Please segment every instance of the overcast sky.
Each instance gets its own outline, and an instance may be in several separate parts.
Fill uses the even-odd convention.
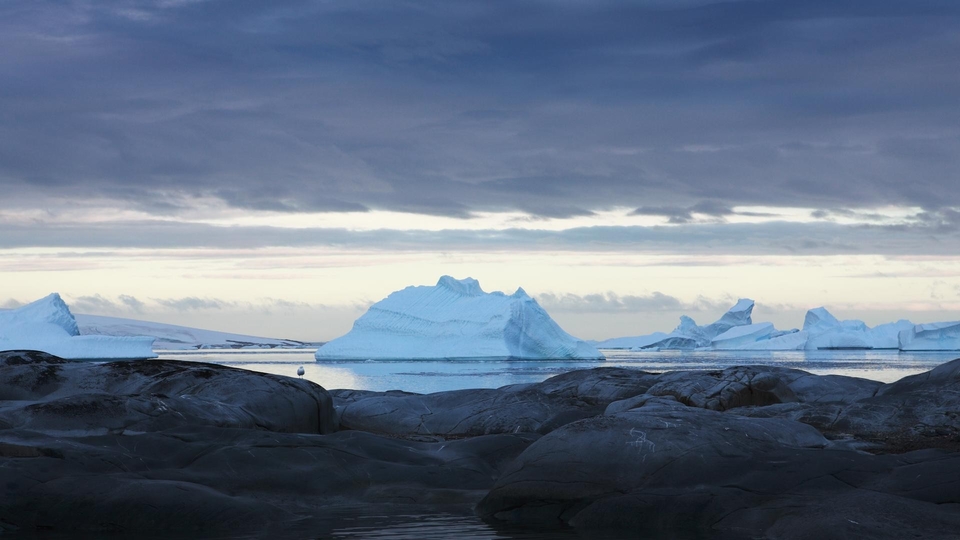
[[[487,290],[526,288],[573,334],[596,338],[672,329],[680,312],[706,323],[742,295],[756,298],[761,315],[783,327],[800,326],[804,309],[824,304],[845,316],[876,323],[907,316],[921,322],[960,316],[960,3],[953,0],[545,1],[77,1],[5,0],[0,8],[0,305],[12,306],[58,290],[76,310],[304,339],[328,339],[344,332],[368,304],[405,285],[434,283],[441,274],[478,278]]]

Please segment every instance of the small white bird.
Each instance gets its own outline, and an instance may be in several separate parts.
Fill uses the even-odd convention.
[[[305,373],[304,367],[302,366],[300,366],[297,371],[297,374],[301,379]]]

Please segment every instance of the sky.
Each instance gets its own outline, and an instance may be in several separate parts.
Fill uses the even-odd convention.
[[[450,1],[6,0],[0,4],[0,307],[15,307],[57,290],[77,313],[112,315],[302,340],[326,340],[345,333],[366,307],[403,286],[433,284],[440,276],[475,277],[487,291],[525,289],[571,334],[592,339],[671,330],[681,313],[709,323],[742,296],[758,301],[755,317],[788,328],[801,326],[805,309],[825,305],[841,318],[859,318],[873,324],[904,318],[920,322],[960,319],[960,3],[953,0],[840,0]]]

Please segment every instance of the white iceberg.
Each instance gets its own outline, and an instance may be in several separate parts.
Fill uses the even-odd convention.
[[[893,349],[895,350],[900,348],[899,337],[900,333],[914,328],[914,323],[908,320],[900,320],[896,322],[882,324],[868,330],[869,336],[874,349]]]
[[[153,337],[131,337],[85,336],[81,335],[76,321],[66,304],[58,294],[54,293],[46,297],[13,310],[0,311],[0,351],[23,350],[34,350],[44,352],[68,359],[140,359],[157,357],[152,349]]]
[[[901,331],[899,335],[899,349],[906,351],[951,351],[960,350],[960,321],[954,321],[915,325],[911,328]]]
[[[435,286],[412,286],[393,293],[373,306],[355,322],[351,332],[320,347],[315,354],[316,360],[395,359],[579,359],[600,360],[604,357],[595,347],[564,332],[549,316],[537,302],[520,289],[510,296],[500,292],[485,293],[476,280],[469,278],[460,280],[444,275]]]
[[[75,318],[81,335],[96,335],[120,337],[135,336],[149,336],[155,339],[153,346],[155,350],[227,349],[268,349],[305,348],[315,344],[291,340],[267,338],[207,330],[168,324],[104,316],[77,314]]]
[[[780,331],[772,333],[766,338],[753,343],[744,344],[740,350],[788,351],[791,350],[804,350],[808,337],[807,332],[794,330],[787,331]]]
[[[775,333],[776,329],[772,323],[758,323],[754,324],[733,327],[722,334],[713,339],[711,343],[711,348],[721,350],[742,350],[747,348],[756,346],[758,342],[770,340],[771,335]]]
[[[899,345],[899,332],[914,326],[908,321],[902,320],[897,322],[884,324],[871,328],[862,321],[858,320],[838,320],[824,308],[820,307],[807,312],[803,328],[809,335],[805,348],[809,350],[826,349],[897,349]]]
[[[649,350],[690,350],[710,346],[713,339],[735,327],[752,325],[751,315],[755,304],[753,300],[747,299],[741,299],[718,320],[710,325],[700,326],[691,318],[687,316],[681,316],[681,322],[672,332],[668,333],[657,332],[649,335],[608,339],[597,343],[597,348],[614,349]]]

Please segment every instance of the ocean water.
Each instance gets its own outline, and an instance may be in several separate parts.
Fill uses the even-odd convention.
[[[772,365],[799,369],[818,374],[838,374],[891,382],[906,376],[927,371],[943,363],[960,357],[960,352],[840,351],[684,351],[638,352],[605,349],[606,361],[338,361],[318,363],[314,359],[313,350],[298,350],[160,351],[160,358],[214,363],[256,371],[296,377],[298,366],[304,366],[305,378],[329,389],[344,388],[381,391],[396,390],[424,393],[470,388],[494,388],[510,384],[538,382],[567,371],[605,366],[627,367],[657,372],[677,370],[720,369],[737,365]]]

